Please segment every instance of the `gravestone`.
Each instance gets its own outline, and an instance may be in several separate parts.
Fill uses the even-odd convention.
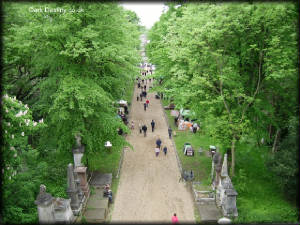
[[[54,200],[51,194],[50,193],[46,193],[46,186],[42,184],[40,186],[40,191],[35,202],[38,208],[38,211],[39,223],[43,224],[48,223],[46,224],[50,223],[50,224],[55,222],[55,219],[53,215],[53,208],[54,210],[53,204],[53,200]]]
[[[85,150],[85,148],[81,143],[81,137],[78,133],[75,137],[76,141],[76,147],[71,151],[73,151],[74,161],[74,166],[75,168],[80,166],[84,166],[81,161],[82,158]]]
[[[65,223],[69,224],[73,222],[74,218],[74,216],[70,206],[70,199],[56,198],[54,202],[54,216],[55,222],[60,223]]]

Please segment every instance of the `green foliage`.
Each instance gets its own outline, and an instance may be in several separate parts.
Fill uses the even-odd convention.
[[[295,208],[285,201],[276,183],[281,182],[281,186],[293,190],[298,190],[295,177],[298,172],[295,156],[296,152],[296,137],[291,130],[286,131],[286,126],[293,117],[298,116],[297,88],[298,78],[297,31],[298,5],[290,2],[280,3],[224,3],[218,4],[210,3],[192,4],[186,3],[177,8],[171,3],[169,10],[160,17],[160,21],[156,23],[148,33],[151,42],[146,46],[147,54],[151,63],[155,64],[156,68],[155,79],[161,80],[159,89],[166,96],[173,99],[177,109],[188,107],[195,112],[200,122],[203,134],[213,138],[215,143],[219,146],[222,153],[231,148],[230,164],[232,172],[236,166],[237,177],[233,177],[234,183],[242,196],[238,196],[239,222],[296,221]],[[270,145],[282,143],[270,162],[274,177],[265,164],[270,156],[270,149],[261,143],[262,138]],[[285,211],[281,212],[275,203],[282,204]],[[261,199],[259,204],[254,197],[258,194]],[[179,143],[188,142],[188,135]],[[277,138],[276,130],[279,130],[281,135]],[[287,142],[286,135],[291,136]],[[271,205],[270,210],[265,206]]]
[[[299,175],[299,123],[296,118],[291,119],[289,123],[288,132],[287,136],[283,140],[280,144],[278,151],[268,159],[268,165],[270,169],[276,176],[276,181],[281,187],[282,191],[289,190],[285,193],[291,200],[295,200],[295,196],[298,197],[299,183],[298,177]]]

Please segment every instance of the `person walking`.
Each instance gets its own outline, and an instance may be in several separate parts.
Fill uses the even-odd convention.
[[[168,129],[169,138],[171,139],[172,135],[172,130],[170,126]]]
[[[179,223],[176,213],[174,213],[171,219],[172,223],[172,224],[176,224]]]
[[[144,133],[144,137],[146,137],[147,127],[148,126],[144,125],[143,124],[142,129]]]
[[[142,101],[143,95],[142,91],[140,94],[140,101]]]
[[[147,107],[148,107],[150,102],[148,98],[146,101]]]
[[[166,156],[167,153],[167,148],[168,147],[164,146],[163,151]]]
[[[144,106],[144,111],[146,111],[147,105],[145,101]]]
[[[133,131],[134,127],[134,121],[131,121],[131,128]]]
[[[139,95],[137,95],[137,101],[139,101]]]
[[[154,132],[155,124],[154,120],[151,121],[152,132]]]
[[[160,149],[161,148],[155,147],[155,153],[156,157],[159,155]]]
[[[156,141],[156,144],[159,149],[160,149],[161,145],[162,142],[160,138],[159,137]]]

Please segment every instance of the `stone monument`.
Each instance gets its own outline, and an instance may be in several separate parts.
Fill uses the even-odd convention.
[[[81,210],[81,206],[80,201],[78,194],[78,189],[76,185],[76,183],[74,177],[74,171],[73,166],[71,163],[68,165],[67,178],[67,184],[68,182],[67,193],[68,195],[71,200],[70,204],[71,206],[72,212],[73,210],[74,215],[78,215]]]
[[[54,223],[55,221],[55,219],[53,213],[53,201],[54,199],[50,193],[46,193],[46,186],[42,184],[40,186],[40,191],[35,202],[38,208],[39,223],[43,224],[47,223]]]
[[[78,167],[76,168],[75,168],[74,172],[77,173],[78,177],[80,181],[80,187],[82,190],[86,198],[88,198],[90,192],[89,187],[89,185],[87,181],[87,167]]]
[[[74,220],[74,216],[70,206],[71,199],[56,198],[54,202],[54,218],[57,223],[65,223],[69,224],[73,222]]]
[[[223,215],[226,216],[238,216],[238,214],[236,204],[236,199],[237,193],[234,188],[230,178],[228,175],[227,153],[226,155],[225,153],[222,168],[220,172],[220,182],[214,187],[218,188],[216,190],[216,204],[220,207],[222,208]]]
[[[81,160],[83,156],[85,149],[85,148],[81,143],[81,138],[80,134],[78,134],[75,136],[76,142],[76,147],[71,151],[73,151],[74,161],[74,166],[75,168],[81,166],[83,166],[83,163],[82,165]]]

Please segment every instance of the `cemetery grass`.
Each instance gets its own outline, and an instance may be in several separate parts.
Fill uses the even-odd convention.
[[[237,175],[232,179],[234,186],[238,193],[237,200],[237,206],[239,215],[234,221],[238,223],[269,222],[297,222],[298,216],[298,210],[291,202],[287,201],[283,193],[276,184],[275,179],[266,167],[266,160],[270,151],[265,147],[257,147],[250,143],[238,143],[236,147],[239,151],[236,151],[237,169]],[[172,117],[169,110],[165,110],[170,126],[176,133],[176,137],[174,137],[176,148],[184,170],[193,170],[195,175],[195,181],[200,181],[205,186],[209,187],[210,183],[211,161],[210,157],[204,156],[206,155],[210,145],[214,145],[219,146],[216,140],[200,131],[195,134],[189,131],[178,131],[174,123],[174,117]],[[185,142],[191,143],[195,151],[195,157],[188,157],[184,155],[182,150]],[[204,150],[203,155],[199,156],[198,150],[201,146]],[[163,105],[168,105],[168,100],[163,100]],[[194,217],[201,219],[197,212]],[[229,161],[229,169],[230,167],[230,159]]]

